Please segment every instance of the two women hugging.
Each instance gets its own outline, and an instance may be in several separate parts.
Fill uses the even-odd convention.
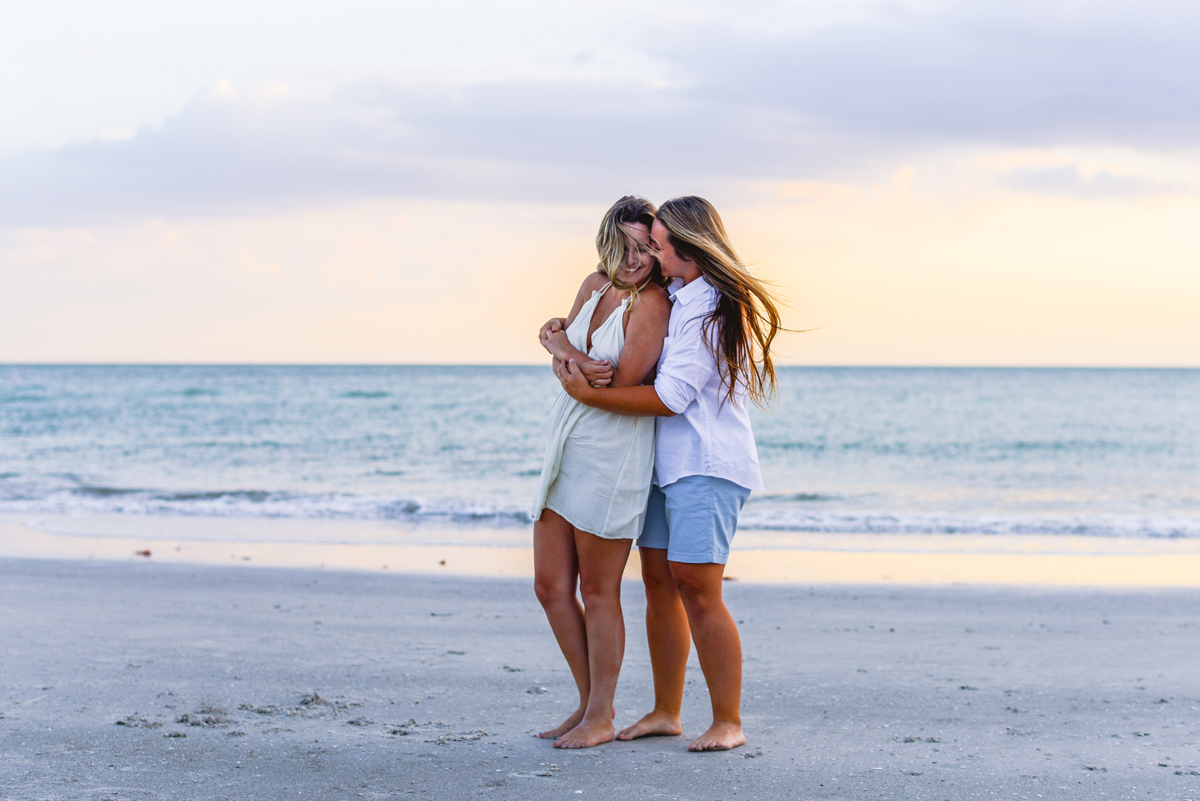
[[[657,209],[647,199],[623,197],[605,213],[596,241],[601,263],[583,282],[568,316],[547,321],[539,335],[563,388],[555,403],[534,516],[535,589],[580,693],[579,707],[558,726],[540,734],[562,748],[590,747],[610,740],[683,733],[680,716],[689,648],[693,641],[712,701],[713,724],[689,746],[692,751],[729,750],[745,743],[740,714],[742,656],[738,629],[722,598],[723,573],[740,511],[751,491],[763,489],[747,401],[763,402],[775,390],[775,372],[769,349],[781,325],[773,298],[737,257],[715,207],[699,196],[671,199]],[[634,539],[638,546],[647,601],[646,622],[654,685],[654,710],[616,734],[613,702],[624,651],[624,624],[620,601],[621,579]]]

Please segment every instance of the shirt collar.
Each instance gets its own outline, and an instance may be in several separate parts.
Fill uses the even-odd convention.
[[[696,300],[716,292],[702,275],[685,285],[680,278],[673,279],[668,291],[672,302],[682,305],[687,305]]]

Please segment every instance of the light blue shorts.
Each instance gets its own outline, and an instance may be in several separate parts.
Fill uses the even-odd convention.
[[[669,561],[698,564],[717,563],[726,565],[740,510],[752,491],[733,482],[715,477],[694,475],[685,477],[665,487],[652,486],[642,531],[637,541],[638,548],[666,549]]]

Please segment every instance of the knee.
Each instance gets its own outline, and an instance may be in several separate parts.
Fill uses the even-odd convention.
[[[712,589],[708,585],[685,573],[676,573],[674,577],[674,585],[689,613],[694,615],[704,613],[715,605],[722,603],[719,595],[714,596]]]
[[[574,598],[574,587],[560,579],[543,577],[535,577],[534,586],[535,595],[540,603],[544,608],[553,606]]]
[[[642,567],[642,577],[645,590],[648,599],[658,595],[667,594],[677,594],[676,583],[668,567],[665,570],[644,561]]]
[[[613,582],[589,581],[580,581],[580,594],[586,610],[597,610],[601,608],[613,607],[620,608],[620,585],[618,580],[614,586]]]
[[[646,594],[648,599],[663,596],[677,596],[678,592],[675,582],[668,577],[656,577],[652,578],[643,578]]]

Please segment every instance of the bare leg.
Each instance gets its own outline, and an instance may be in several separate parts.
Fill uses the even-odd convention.
[[[539,737],[553,739],[574,728],[582,720],[590,691],[587,638],[583,609],[576,596],[577,581],[579,573],[573,526],[562,517],[546,508],[534,525],[535,593],[544,609],[553,632],[575,680],[580,698],[578,708],[557,727],[540,733]]]
[[[746,743],[740,717],[740,701],[742,670],[742,656],[740,639],[735,622],[723,602],[722,591],[724,564],[695,564],[671,562],[670,566],[681,594],[702,670],[708,686],[713,712],[713,722],[709,729],[688,747],[693,751],[728,750]]]
[[[620,598],[622,576],[632,544],[632,540],[608,540],[576,529],[575,540],[579,564],[580,590],[583,598],[590,674],[590,692],[583,718],[575,728],[561,736],[554,745],[560,748],[585,748],[614,740],[613,703],[624,651],[625,633]]]
[[[618,736],[623,741],[645,736],[676,736],[682,732],[680,716],[688,654],[690,650],[690,635],[687,615],[668,561],[666,549],[640,548],[639,552],[647,601],[646,622],[654,684],[655,702],[654,709],[632,725],[622,730]]]

